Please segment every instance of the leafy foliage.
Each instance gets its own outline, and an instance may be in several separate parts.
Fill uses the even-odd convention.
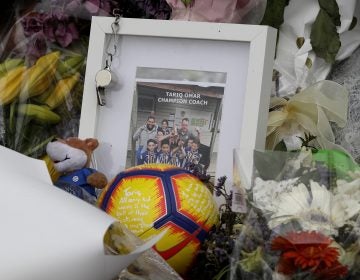
[[[312,47],[317,56],[323,58],[328,63],[335,63],[335,58],[340,48],[341,44],[339,36],[336,27],[340,25],[340,19],[339,8],[335,0],[319,0],[320,10],[318,14],[312,27],[310,36],[311,42]]]
[[[319,2],[320,8],[324,10],[331,18],[333,22],[336,26],[340,26],[341,24],[340,18],[339,9],[337,2],[334,0],[319,0]]]
[[[268,0],[267,3],[265,13],[263,18],[261,22],[261,25],[268,25],[278,29],[283,22],[284,20],[284,12],[285,8],[289,3],[290,0]]]

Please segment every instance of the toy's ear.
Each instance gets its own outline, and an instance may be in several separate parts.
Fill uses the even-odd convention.
[[[86,139],[85,140],[86,146],[92,151],[96,149],[98,147],[99,143],[97,139],[92,138],[88,138]]]

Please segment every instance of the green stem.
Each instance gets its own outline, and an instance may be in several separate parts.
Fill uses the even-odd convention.
[[[216,276],[213,276],[215,277],[211,280],[220,280],[222,277],[223,276],[228,272],[230,271],[230,265],[225,266]]]
[[[53,135],[43,141],[39,144],[36,146],[29,149],[23,153],[23,154],[28,156],[40,149],[45,145],[50,142],[50,141],[56,137],[56,135]]]

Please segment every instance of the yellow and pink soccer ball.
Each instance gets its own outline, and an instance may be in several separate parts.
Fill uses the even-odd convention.
[[[185,274],[191,266],[196,256],[198,249],[212,227],[217,224],[219,218],[217,205],[207,187],[196,177],[186,170],[169,165],[161,164],[145,164],[128,169],[118,174],[102,193],[98,202],[99,207],[117,219],[143,240],[146,240],[167,229],[166,235],[158,243],[154,245],[154,249],[180,274]]]

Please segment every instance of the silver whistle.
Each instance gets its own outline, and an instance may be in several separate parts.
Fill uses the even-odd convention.
[[[100,106],[104,106],[106,102],[105,101],[105,88],[108,87],[111,82],[112,78],[111,72],[109,67],[107,65],[105,68],[97,72],[95,78],[98,103]]]

